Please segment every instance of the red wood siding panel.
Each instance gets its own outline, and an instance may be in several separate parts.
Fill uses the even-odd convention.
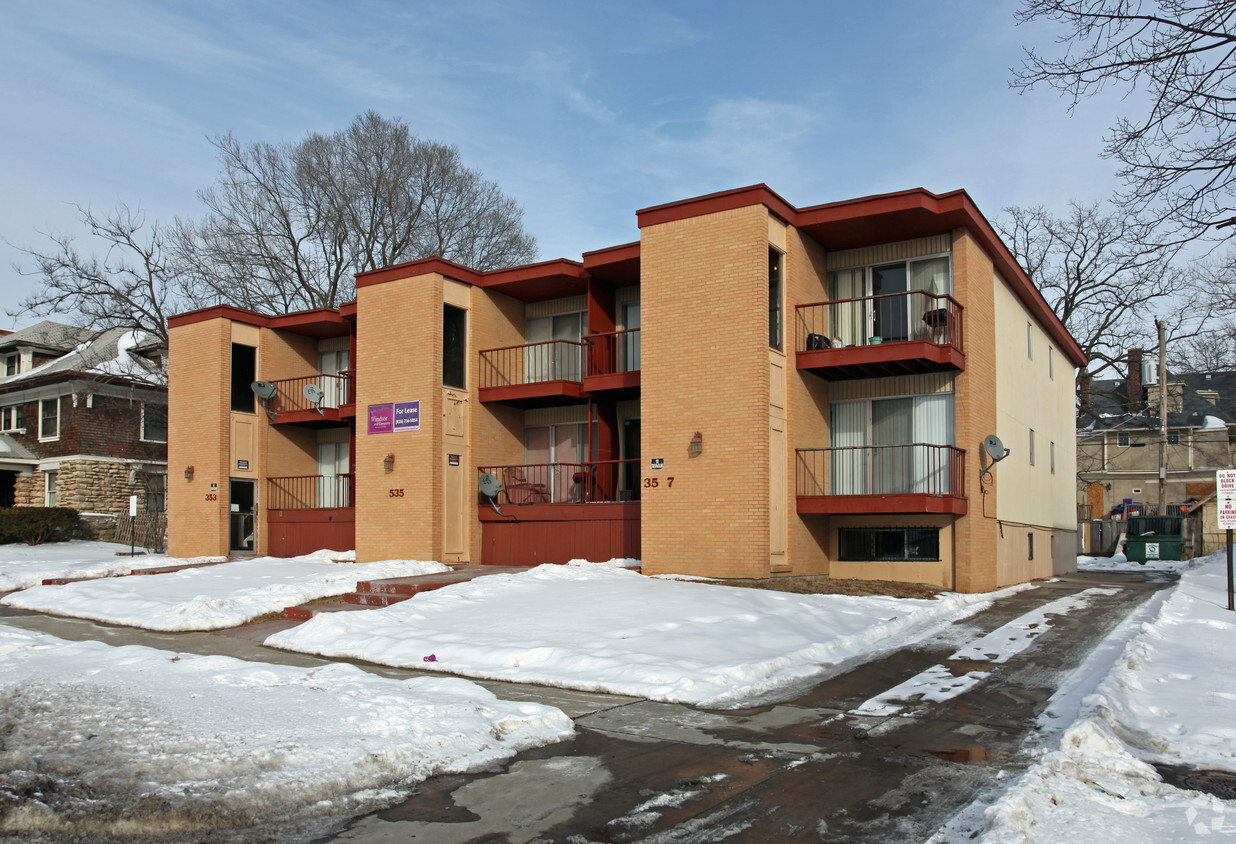
[[[826,495],[797,497],[797,512],[801,514],[942,514],[965,515],[967,511],[967,499],[960,497],[913,494],[897,495]]]
[[[585,559],[598,562],[616,558],[640,558],[640,502],[623,502],[604,504],[569,505],[540,504],[503,506],[503,517],[488,508],[480,510],[482,526],[482,563],[488,565],[534,565],[548,563],[565,563],[573,559]]]
[[[272,510],[267,513],[267,525],[269,541],[268,552],[271,556],[286,557],[302,555],[321,549],[341,551],[355,549],[355,510],[351,507],[334,509]]]

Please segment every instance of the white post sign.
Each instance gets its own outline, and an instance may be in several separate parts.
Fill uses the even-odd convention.
[[[1236,529],[1236,470],[1217,470],[1216,475],[1216,495],[1218,510],[1218,528],[1223,529]]]

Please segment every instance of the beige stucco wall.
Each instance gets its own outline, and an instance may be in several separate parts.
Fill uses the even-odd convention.
[[[996,414],[994,431],[1011,453],[991,470],[1000,495],[994,511],[1003,532],[999,543],[998,582],[1002,586],[1075,568],[1075,560],[1053,559],[1052,548],[1068,557],[1071,553],[1060,550],[1068,543],[1052,541],[1052,534],[1076,530],[1075,484],[1076,470],[1074,369],[1004,281],[996,275],[994,289],[996,333]],[[1034,560],[1030,561],[1028,533],[1035,533]],[[1034,431],[1034,464],[1030,462],[1030,430]],[[1028,352],[1026,325],[1030,324],[1030,341]],[[1054,471],[1051,463],[1054,442]]]

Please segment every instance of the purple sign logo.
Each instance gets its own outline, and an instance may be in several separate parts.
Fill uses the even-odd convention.
[[[368,434],[374,434],[389,433],[393,431],[393,404],[382,404],[382,405],[368,405]]]
[[[397,403],[393,404],[393,431],[418,431],[420,426],[420,400],[414,401]]]

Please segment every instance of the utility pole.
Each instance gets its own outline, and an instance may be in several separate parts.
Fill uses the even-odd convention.
[[[1166,328],[1163,322],[1157,319],[1155,320],[1158,336],[1159,417],[1160,421],[1158,462],[1158,516],[1166,515],[1166,457],[1167,435],[1167,402],[1168,390],[1166,370]]]

